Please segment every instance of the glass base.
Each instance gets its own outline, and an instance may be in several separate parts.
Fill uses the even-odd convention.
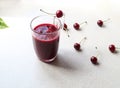
[[[56,58],[56,56],[50,59],[42,59],[40,58],[41,61],[47,63],[53,62]]]

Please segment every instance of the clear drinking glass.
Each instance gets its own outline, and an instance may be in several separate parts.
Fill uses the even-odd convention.
[[[44,15],[40,15],[42,16],[38,16],[34,18],[33,18],[30,24],[31,29],[32,31],[32,35],[33,43],[36,54],[41,61],[46,62],[50,62],[54,60],[55,60],[55,59],[57,55],[59,45],[60,31],[61,27],[62,29],[62,25],[60,19],[59,19],[54,16]]]

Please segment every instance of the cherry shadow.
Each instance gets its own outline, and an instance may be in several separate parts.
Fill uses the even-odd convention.
[[[76,31],[82,31],[82,28],[80,28]]]
[[[100,62],[98,62],[92,65],[99,66],[100,64]]]
[[[118,54],[119,52],[117,49],[114,53],[114,54]]]
[[[101,26],[97,25],[101,28],[106,28],[106,25],[102,24],[104,25]]]
[[[78,50],[76,51],[78,52],[82,52],[84,50],[80,49]]]
[[[101,28],[106,28],[106,25],[103,24]]]

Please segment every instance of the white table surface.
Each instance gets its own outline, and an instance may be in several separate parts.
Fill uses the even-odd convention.
[[[61,0],[57,1],[55,0],[51,1],[43,0],[44,1],[38,0],[0,0],[0,17],[2,17],[7,24],[8,24],[9,28],[0,30],[0,88],[120,88],[120,51],[116,54],[112,54],[108,49],[108,44],[114,44],[118,47],[120,47],[120,5],[119,7],[120,2],[113,0],[77,0],[71,1],[66,0],[62,1]],[[54,12],[58,9],[62,9],[66,15],[66,23],[68,24],[70,37],[68,38],[65,31],[61,30],[61,36],[59,49],[58,53],[58,57],[54,63],[48,64],[42,62],[37,58],[33,48],[30,29],[29,24],[31,19],[36,16],[40,14],[39,9],[41,8],[49,12]],[[73,47],[74,43],[79,41],[86,35],[87,39],[81,47],[83,52],[76,52]],[[90,61],[90,57],[97,54],[95,53],[99,52],[98,61],[101,64],[97,65],[93,65]],[[72,27],[73,23],[78,22],[80,23],[85,21],[89,22],[87,24],[81,25],[81,30],[77,31]],[[109,18],[111,19],[105,23],[105,27],[101,28],[95,23],[100,19],[104,20],[108,19]],[[98,48],[98,50],[95,49],[96,45]]]

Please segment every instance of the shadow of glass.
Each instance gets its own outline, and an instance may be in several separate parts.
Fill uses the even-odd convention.
[[[56,59],[52,62],[51,61],[50,65],[55,66],[59,68],[63,68],[65,70],[73,71],[77,71],[78,70],[78,66],[76,62],[75,64],[76,61],[73,62],[74,57],[69,57],[71,56],[65,57],[63,56],[65,55],[59,55],[61,54],[57,55]],[[79,68],[80,70],[81,65]]]

